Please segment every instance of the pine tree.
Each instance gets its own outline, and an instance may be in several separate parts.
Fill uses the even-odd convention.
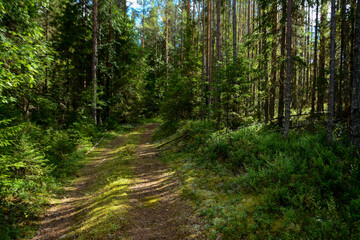
[[[334,88],[335,80],[335,60],[336,48],[335,44],[336,30],[336,17],[335,12],[336,8],[335,4],[335,0],[331,0],[331,30],[330,43],[331,41],[330,48],[330,77],[329,92],[328,109],[329,113],[328,115],[327,136],[327,145],[328,143],[329,145],[332,140],[333,116],[334,118],[335,105],[334,98],[335,98],[334,94],[335,94]]]
[[[285,109],[284,130],[284,134],[283,132],[284,137],[287,137],[289,132],[290,126],[290,117],[291,111],[290,107],[291,101],[291,91],[292,69],[292,18],[293,4],[293,0],[288,0],[286,14],[287,12],[286,20],[287,18],[286,39],[286,45],[287,57],[286,64],[287,62],[286,69],[286,94]]]
[[[354,50],[353,61],[353,68],[351,88],[351,100],[350,123],[350,139],[352,143],[360,149],[360,0],[357,1],[357,6],[355,22]]]
[[[93,102],[92,106],[93,110],[93,117],[95,125],[98,123],[97,118],[97,64],[98,60],[97,51],[97,39],[98,35],[97,32],[97,28],[98,20],[97,22],[98,9],[98,5],[97,0],[94,0],[93,3],[93,43],[92,62],[92,71],[93,91]]]

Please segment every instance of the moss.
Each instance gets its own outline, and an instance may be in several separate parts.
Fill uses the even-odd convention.
[[[140,200],[143,204],[143,206],[148,207],[153,207],[159,203],[161,199],[160,196],[151,196],[143,198]]]
[[[109,236],[118,234],[125,229],[128,223],[126,218],[130,205],[128,197],[129,187],[133,178],[133,174],[131,164],[136,158],[135,152],[139,141],[139,131],[134,131],[126,135],[120,147],[115,146],[109,149],[100,147],[90,156],[96,165],[97,165],[94,184],[84,193],[86,197],[84,197],[77,207],[81,209],[76,216],[76,222],[80,224],[74,226],[72,232],[67,235],[71,239],[74,235],[78,239],[102,239]],[[156,203],[155,199],[149,199],[148,205]]]

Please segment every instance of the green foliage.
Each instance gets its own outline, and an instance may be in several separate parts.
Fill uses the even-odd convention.
[[[35,83],[42,67],[43,60],[40,58],[45,55],[46,47],[43,41],[42,29],[34,22],[28,20],[36,16],[35,0],[30,0],[22,3],[21,6],[17,6],[19,1],[0,1],[0,6],[1,10],[0,15],[0,96],[0,103],[5,104],[10,103],[21,99],[25,95],[27,90],[32,87]]]
[[[180,123],[177,121],[167,121],[163,123],[157,128],[152,136],[153,140],[157,141],[171,136],[175,134],[179,127]]]
[[[177,167],[182,173],[185,185],[185,193],[198,203],[199,211],[207,220],[210,237],[214,239],[220,234],[224,239],[245,238],[280,239],[298,238],[315,239],[342,239],[347,238],[356,239],[360,236],[359,227],[359,204],[360,188],[359,169],[360,159],[356,149],[349,146],[347,141],[338,140],[328,147],[324,145],[326,132],[320,129],[317,134],[312,134],[306,131],[298,132],[292,132],[288,139],[283,139],[281,134],[265,128],[251,127],[228,133],[220,131],[214,132],[204,123],[189,122],[179,131],[195,133],[189,140],[189,144],[181,153],[165,155],[165,158],[177,163]]]
[[[15,125],[7,128],[18,129],[22,129],[22,133],[10,136],[11,145],[4,147],[0,147],[0,226],[0,230],[5,238],[13,239],[22,234],[29,228],[23,223],[25,222],[36,219],[37,215],[41,210],[47,199],[47,195],[52,188],[53,180],[50,175],[51,169],[45,156],[31,140],[24,130],[24,126],[17,126]]]
[[[217,75],[217,79],[221,79],[216,82],[216,88],[218,92],[220,99],[220,104],[214,105],[215,111],[221,114],[221,118],[227,127],[234,128],[240,126],[243,120],[244,116],[238,112],[238,108],[245,108],[244,99],[247,97],[250,90],[251,83],[248,78],[250,71],[250,62],[245,56],[245,54],[242,50],[239,57],[235,59],[230,59],[227,63],[220,66]],[[214,99],[217,96],[213,96]]]
[[[92,45],[92,16],[90,12],[92,1],[59,0],[51,1],[25,0],[0,0],[0,184],[0,238],[15,239],[27,232],[32,232],[28,228],[30,222],[34,221],[46,203],[48,195],[56,191],[61,183],[68,181],[83,163],[84,154],[99,138],[99,129],[116,128],[119,122],[137,121],[143,117],[143,62],[136,36],[134,19],[130,20],[119,5],[113,1],[102,1],[99,7],[99,20],[102,24],[99,28],[99,39],[108,39],[98,45],[98,110],[100,127],[93,126],[91,113],[92,91],[91,65]]]
[[[165,119],[170,120],[177,121],[179,120],[190,119],[194,114],[193,110],[195,106],[195,101],[194,97],[195,89],[194,90],[195,84],[195,79],[189,78],[182,76],[180,72],[174,72],[169,80],[168,85],[168,90],[165,94],[165,98],[160,110],[161,114]]]
[[[92,145],[91,140],[97,138],[96,130],[89,126],[84,121],[80,128],[80,122],[65,130],[55,130],[52,128],[44,129],[34,124],[29,123],[23,124],[17,124],[16,121],[6,120],[2,120],[0,127],[0,136],[2,145],[0,147],[0,229],[5,239],[15,239],[26,234],[30,234],[33,228],[28,224],[38,219],[39,214],[48,202],[50,195],[58,190],[62,182],[68,181],[81,166],[85,151]]]

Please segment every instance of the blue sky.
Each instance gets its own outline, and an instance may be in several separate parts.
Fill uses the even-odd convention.
[[[127,0],[128,5],[130,8],[139,9],[140,7],[140,6],[137,2],[137,0]]]

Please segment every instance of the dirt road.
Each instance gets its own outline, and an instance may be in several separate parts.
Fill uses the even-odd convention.
[[[151,135],[157,124],[149,124],[137,128],[130,133],[118,136],[110,141],[105,142],[95,149],[85,167],[80,171],[79,176],[66,188],[66,193],[58,199],[54,199],[53,205],[43,216],[37,236],[32,240],[67,239],[130,239],[135,240],[166,239],[204,239],[200,232],[192,209],[186,201],[180,197],[180,190],[179,183],[174,173],[166,165],[157,159],[151,139]]]

